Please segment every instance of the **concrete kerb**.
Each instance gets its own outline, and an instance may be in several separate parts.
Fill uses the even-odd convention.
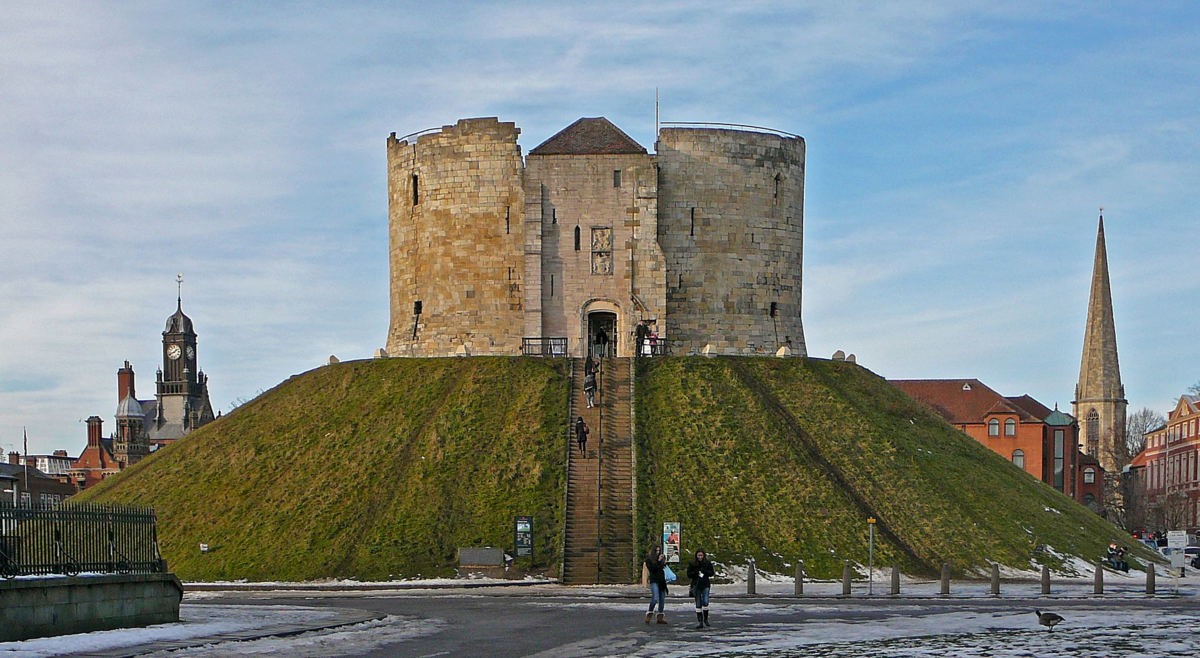
[[[159,652],[166,652],[207,646],[229,642],[246,642],[270,638],[284,638],[312,632],[331,630],[387,618],[386,614],[356,609],[338,608],[338,619],[324,621],[317,623],[293,623],[277,625],[260,629],[232,632],[183,640],[169,640],[153,642],[134,646],[84,653],[71,654],[87,658],[129,658]]]
[[[238,591],[257,592],[292,591],[335,592],[364,591],[424,590],[446,590],[492,588],[509,588],[542,587],[561,584],[557,580],[488,582],[464,581],[460,583],[365,583],[361,584],[347,583],[217,583],[195,582],[183,583],[187,592],[216,591],[234,592]]]

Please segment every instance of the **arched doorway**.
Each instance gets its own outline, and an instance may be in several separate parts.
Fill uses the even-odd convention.
[[[616,356],[619,336],[617,329],[617,315],[609,311],[594,311],[587,314],[587,355],[598,358],[606,358]]]

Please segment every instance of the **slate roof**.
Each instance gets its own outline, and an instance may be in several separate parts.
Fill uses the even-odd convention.
[[[942,380],[888,380],[893,384],[918,401],[932,409],[952,424],[981,424],[989,413],[1013,413],[1019,416],[1023,422],[1039,422],[1052,412],[1029,396],[1006,398],[976,379],[946,379]]]
[[[604,117],[581,118],[530,151],[528,155],[600,155],[623,154],[646,154],[647,150]]]

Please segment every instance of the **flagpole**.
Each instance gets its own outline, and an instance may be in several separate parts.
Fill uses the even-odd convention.
[[[24,452],[24,470],[25,490],[27,494],[29,492],[28,475],[28,442],[27,429],[23,426]],[[32,500],[32,496],[30,496],[31,502]]]

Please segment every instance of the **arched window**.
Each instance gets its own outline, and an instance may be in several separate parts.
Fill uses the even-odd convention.
[[[574,232],[574,251],[580,251],[581,247],[581,230],[579,226],[576,226]]]
[[[1084,470],[1083,478],[1084,484],[1095,484],[1095,468],[1089,467]]]
[[[988,435],[991,436],[996,437],[1000,436],[1000,423],[998,419],[994,418],[988,421]]]
[[[1016,437],[1016,423],[1015,419],[1010,418],[1005,420],[1004,425],[1004,432],[1005,436]]]
[[[1018,449],[1013,451],[1012,456],[1012,460],[1013,464],[1019,468],[1024,469],[1025,465],[1025,455],[1023,450]]]
[[[1089,411],[1086,420],[1086,448],[1089,455],[1094,456],[1098,456],[1099,448],[1100,430],[1099,413],[1094,409]]]

